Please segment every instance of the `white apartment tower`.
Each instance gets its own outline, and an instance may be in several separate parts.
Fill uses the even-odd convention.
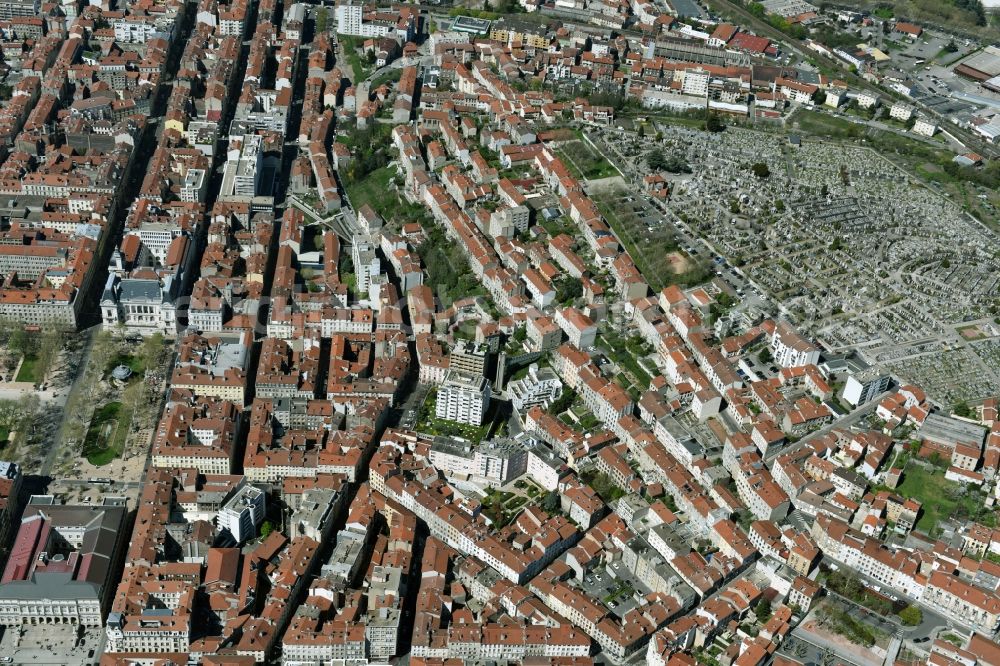
[[[435,415],[439,418],[475,426],[481,425],[489,406],[491,391],[489,383],[482,375],[476,376],[450,371],[438,392]]]
[[[341,34],[352,35],[361,35],[362,18],[363,8],[362,4],[348,1],[338,4],[335,11],[335,16],[337,23],[337,32]]]
[[[367,293],[374,277],[381,273],[380,260],[375,250],[375,245],[370,236],[355,235],[352,240],[352,258],[356,279],[356,288],[359,293]]]

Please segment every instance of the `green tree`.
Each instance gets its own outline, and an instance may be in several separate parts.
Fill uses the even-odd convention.
[[[556,285],[557,289],[556,300],[562,304],[567,304],[582,296],[582,281],[570,277],[566,277],[559,280]]]
[[[556,415],[560,414],[569,408],[576,396],[575,392],[565,388],[562,393],[549,407],[549,413]]]
[[[266,539],[274,530],[274,525],[270,520],[266,520],[261,524],[260,531],[260,535],[262,539]]]
[[[710,132],[720,132],[725,129],[725,125],[718,114],[712,113],[707,117],[705,128]]]
[[[552,513],[556,511],[560,508],[560,497],[558,493],[552,490],[551,492],[547,493],[541,503],[541,508],[548,513]]]
[[[658,148],[655,148],[648,151],[645,155],[645,160],[649,169],[653,171],[658,171],[665,170],[665,166],[667,162],[667,157],[664,151]]]
[[[645,158],[648,167],[654,171],[667,171],[671,173],[691,173],[691,167],[683,157],[677,154],[673,154],[668,156],[664,150],[660,148],[654,148],[646,153]]]
[[[773,613],[770,601],[766,597],[762,597],[754,608],[754,612],[759,622],[765,623],[771,619]]]
[[[151,371],[155,371],[162,364],[166,362],[169,351],[165,344],[164,337],[161,333],[156,333],[144,339],[140,352],[140,357],[146,370]]]
[[[56,325],[51,325],[44,330],[40,337],[37,353],[36,372],[39,382],[43,382],[51,369],[65,341],[70,333],[64,326]]]
[[[769,177],[770,173],[769,168],[767,164],[763,162],[760,162],[753,164],[751,168],[753,173],[757,178],[761,179],[765,179]]]
[[[14,429],[21,431],[27,430],[39,412],[40,408],[40,399],[37,393],[28,393],[23,395],[18,402],[18,420],[14,425]]]
[[[666,158],[663,163],[662,169],[668,172],[676,174],[681,173],[691,173],[692,169],[685,159],[679,155],[675,154]]]
[[[921,624],[923,618],[921,609],[918,606],[910,605],[901,610],[898,614],[904,625],[911,626],[916,626]]]
[[[6,400],[0,400],[0,428],[9,430],[13,428],[19,417],[21,411],[19,403],[14,400]]]
[[[963,400],[958,402],[953,405],[953,413],[957,416],[967,418],[972,415],[972,410],[966,401]]]
[[[8,343],[10,350],[18,354],[29,356],[34,355],[37,351],[38,339],[36,334],[27,332],[23,327],[18,327],[13,332]]]

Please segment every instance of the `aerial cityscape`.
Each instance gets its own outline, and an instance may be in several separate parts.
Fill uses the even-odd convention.
[[[344,0],[0,0],[0,663],[93,666],[633,665],[678,666],[1000,666],[1000,0],[430,0],[414,3]]]

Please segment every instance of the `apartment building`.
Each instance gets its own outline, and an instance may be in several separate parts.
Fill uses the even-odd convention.
[[[481,375],[476,376],[450,370],[437,393],[435,416],[439,418],[475,426],[481,425],[489,408],[491,393],[490,383]]]
[[[527,375],[519,379],[511,381],[506,387],[506,391],[513,405],[519,412],[527,410],[535,406],[546,408],[562,394],[562,383],[554,371],[547,367],[540,367],[536,364],[530,364]]]
[[[524,474],[527,469],[527,452],[522,442],[506,439],[495,439],[476,444],[443,437],[436,437],[431,446],[429,457],[430,463],[449,477],[471,477],[480,482],[499,487]]]
[[[913,116],[914,112],[913,107],[902,102],[896,102],[890,107],[889,114],[889,118],[903,122],[907,122]]]
[[[1000,628],[1000,598],[995,593],[986,591],[970,584],[953,575],[939,570],[931,574],[921,600],[925,604],[948,617],[952,617],[963,624],[989,635]]]
[[[572,345],[579,349],[587,349],[595,344],[598,329],[594,321],[580,310],[570,307],[557,309],[554,319],[556,323],[565,334]]]
[[[773,357],[780,366],[785,368],[798,366],[815,365],[819,362],[820,351],[817,346],[803,337],[787,322],[781,321],[776,326],[771,336],[770,345]]]
[[[468,375],[477,376],[486,374],[489,360],[489,349],[487,345],[472,342],[462,339],[456,342],[449,355],[449,362],[448,366],[451,370]]]
[[[37,17],[41,15],[41,5],[40,0],[6,0],[0,3],[0,20],[9,20],[21,17]]]
[[[933,137],[938,130],[938,126],[930,117],[924,116],[919,116],[916,120],[911,130],[916,134],[928,137]]]

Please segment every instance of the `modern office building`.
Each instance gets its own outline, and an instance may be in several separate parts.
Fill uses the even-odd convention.
[[[261,182],[263,154],[262,136],[255,134],[244,134],[240,140],[230,147],[225,165],[223,176],[222,194],[226,196],[252,198],[261,192]]]
[[[237,543],[242,543],[256,536],[257,529],[263,521],[266,512],[265,491],[251,485],[243,485],[228,499],[218,514],[217,521],[218,528],[229,532]]]
[[[376,251],[376,245],[371,236],[355,234],[352,240],[352,259],[355,270],[356,282],[356,287],[359,293],[367,294],[373,278],[381,273],[380,259]]]
[[[892,377],[872,367],[858,374],[851,374],[848,378],[844,388],[843,395],[844,400],[854,407],[868,402],[889,388]]]

